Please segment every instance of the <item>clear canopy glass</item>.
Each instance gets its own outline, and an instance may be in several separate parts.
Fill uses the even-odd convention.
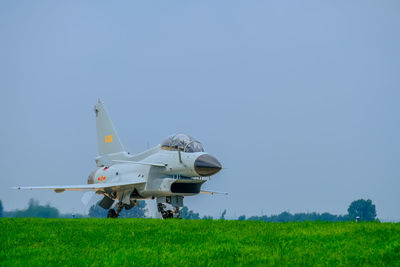
[[[204,152],[204,150],[200,142],[189,136],[184,134],[178,134],[170,136],[165,140],[161,143],[161,145],[162,149],[167,150],[181,150],[181,151],[190,153],[197,152]]]

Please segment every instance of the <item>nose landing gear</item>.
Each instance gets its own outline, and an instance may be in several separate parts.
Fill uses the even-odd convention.
[[[180,207],[183,207],[183,196],[167,196],[163,197],[158,197],[157,200],[157,204],[158,210],[161,214],[163,219],[174,218],[180,218]],[[166,210],[166,205],[163,203],[170,204],[173,208],[173,210]]]
[[[177,218],[180,218],[180,211],[179,207],[174,207],[174,210],[165,210],[166,207],[167,206],[161,203],[157,203],[158,210],[161,214],[163,219],[165,219],[174,218],[174,214],[176,219]]]

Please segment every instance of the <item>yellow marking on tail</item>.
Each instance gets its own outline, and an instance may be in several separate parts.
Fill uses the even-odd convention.
[[[109,136],[105,136],[105,143],[109,143],[113,142],[113,135],[107,135]]]

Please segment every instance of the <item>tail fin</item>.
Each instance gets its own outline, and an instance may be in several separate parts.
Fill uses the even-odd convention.
[[[100,101],[95,105],[96,123],[98,143],[98,147],[99,155],[103,155],[108,154],[121,152],[125,151],[123,147],[119,137],[104,107],[104,103]]]

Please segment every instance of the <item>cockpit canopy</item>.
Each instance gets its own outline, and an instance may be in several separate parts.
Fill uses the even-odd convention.
[[[204,150],[200,142],[189,136],[184,134],[178,134],[170,136],[165,140],[161,143],[161,145],[162,149],[167,150],[180,150],[184,152],[192,153],[197,152],[204,152]]]

